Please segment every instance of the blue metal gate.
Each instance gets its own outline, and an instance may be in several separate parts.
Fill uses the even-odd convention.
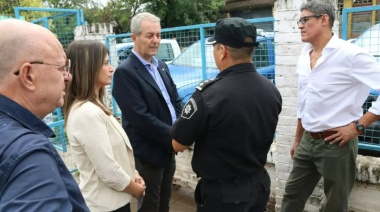
[[[74,33],[75,27],[81,25],[85,24],[83,17],[83,11],[80,9],[65,9],[43,8],[21,7],[14,7],[16,19],[21,19],[43,26],[53,32],[57,37],[65,49],[69,43],[74,40]],[[64,130],[64,117],[62,112],[62,108],[57,108],[51,113],[46,116],[44,120],[54,131],[56,135],[55,139],[51,139],[51,141],[55,147],[63,152],[67,151],[66,143],[67,141],[66,136]]]
[[[348,40],[361,47],[370,53],[380,62],[380,6],[368,6],[364,7],[360,7],[346,8],[342,10],[342,39]],[[359,136],[359,148],[361,149],[380,152],[380,121],[376,121],[371,125],[367,127],[364,134]],[[375,90],[371,90],[367,99],[363,106],[363,112],[366,113],[373,103],[378,97],[379,91]]]
[[[206,39],[214,34],[215,23],[161,29],[161,44],[156,57],[159,53],[164,41],[175,40],[182,52],[177,58],[173,58],[167,59],[172,61],[167,61],[172,77],[177,87],[181,99],[184,104],[194,91],[196,86],[202,81],[214,77],[219,72],[214,61],[212,54],[212,46],[205,44]],[[258,71],[274,83],[275,81],[274,40],[273,17],[264,18],[250,19],[248,21],[256,25],[258,33],[257,41],[259,42],[259,47],[255,48],[254,58],[252,58]],[[106,44],[110,51],[111,62],[115,67],[123,61],[130,54],[133,44],[130,39],[131,33],[106,36]],[[113,107],[115,116],[119,116],[122,114],[113,98]],[[116,49],[110,45],[116,41]]]

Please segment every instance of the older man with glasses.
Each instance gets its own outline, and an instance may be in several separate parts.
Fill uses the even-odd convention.
[[[77,184],[57,152],[50,142],[48,137],[55,137],[54,133],[41,119],[58,107],[64,106],[65,82],[71,80],[71,76],[68,71],[70,64],[60,43],[52,32],[38,25],[19,20],[11,19],[0,21],[0,32],[7,31],[7,33],[0,33],[0,143],[0,211],[90,211],[87,207]]]
[[[298,81],[298,94],[297,115],[298,119],[294,144],[290,152],[293,162],[293,168],[287,181],[281,212],[302,212],[308,198],[323,175],[325,198],[322,211],[328,212],[337,211],[348,211],[348,198],[355,182],[356,168],[355,164],[358,146],[358,135],[363,133],[365,128],[380,117],[380,99],[373,103],[369,111],[364,115],[361,107],[366,99],[371,88],[380,90],[380,65],[373,57],[357,46],[338,38],[332,31],[335,15],[334,8],[328,3],[320,1],[310,1],[301,6],[301,17],[297,23],[300,30],[302,41],[307,43],[302,50],[297,65]]]

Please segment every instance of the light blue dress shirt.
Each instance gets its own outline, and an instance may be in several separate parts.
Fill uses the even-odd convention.
[[[158,60],[153,56],[151,60],[152,60],[152,64],[151,64],[146,61],[141,57],[133,50],[132,51],[137,57],[144,65],[157,84],[163,96],[171,114],[172,122],[173,123],[174,123],[177,117],[176,118],[176,113],[172,103],[171,102],[170,97],[168,93],[164,83],[158,70]]]

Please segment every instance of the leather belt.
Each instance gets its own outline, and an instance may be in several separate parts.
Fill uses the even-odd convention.
[[[325,138],[330,136],[338,132],[336,131],[324,131],[320,132],[309,132],[310,136],[314,139],[325,139]]]

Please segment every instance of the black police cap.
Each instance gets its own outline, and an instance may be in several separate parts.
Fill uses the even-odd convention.
[[[207,44],[221,43],[221,44],[235,48],[248,47],[254,47],[258,46],[256,39],[257,34],[255,26],[247,21],[241,18],[234,17],[232,18],[228,18],[222,19],[217,21],[215,29],[215,33],[213,37],[212,37],[207,40]],[[250,43],[243,40],[248,37],[250,37],[255,41]]]

